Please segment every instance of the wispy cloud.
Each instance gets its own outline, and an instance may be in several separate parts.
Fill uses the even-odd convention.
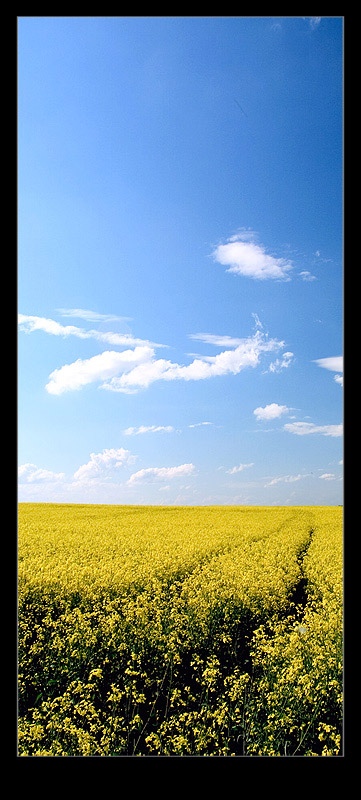
[[[320,434],[325,436],[338,437],[343,435],[343,424],[331,425],[317,425],[313,423],[303,422],[295,422],[293,423],[288,423],[284,425],[284,430],[296,435],[303,436],[301,435]]]
[[[254,462],[246,464],[241,464],[232,468],[228,470],[226,470],[227,473],[232,475],[242,471],[253,466],[254,466]]]
[[[271,352],[282,347],[285,343],[269,338],[258,331],[253,336],[242,340],[240,344],[234,349],[223,351],[215,356],[205,356],[194,359],[190,364],[185,366],[163,359],[156,359],[152,358],[140,364],[130,371],[118,377],[114,377],[102,384],[102,388],[112,391],[123,392],[133,392],[140,388],[146,389],[153,381],[194,380],[200,380],[228,374],[236,375],[242,370],[249,367],[256,367],[260,362],[261,356],[265,353]]]
[[[272,373],[277,373],[284,369],[286,369],[290,366],[293,361],[294,355],[292,352],[285,352],[281,359],[277,359],[270,364],[268,371]]]
[[[272,403],[263,407],[259,407],[254,410],[254,414],[258,420],[269,420],[278,418],[287,413],[291,410],[286,405],[280,405],[276,403]]]
[[[252,316],[253,316],[256,329],[263,329],[263,325],[257,314],[257,313],[252,312]]]
[[[265,484],[265,488],[271,486],[273,486],[281,482],[287,483],[291,483],[296,482],[305,477],[307,476],[303,474],[299,474],[297,475],[289,475],[277,477],[272,479],[272,480]]]
[[[309,17],[303,17],[304,20],[308,22],[311,29],[314,30],[318,27],[322,19],[322,17],[318,16],[313,16]]]
[[[232,273],[257,280],[290,280],[289,273],[293,267],[292,263],[287,259],[269,254],[264,246],[252,241],[255,235],[248,231],[236,235],[229,238],[226,243],[217,246],[213,252],[214,259],[219,263],[227,267],[226,271]]]
[[[235,348],[243,344],[245,340],[241,338],[236,337],[232,337],[228,335],[219,335],[204,333],[199,333],[197,334],[189,334],[188,337],[194,340],[197,340],[207,344],[213,345],[219,347]]]
[[[321,367],[331,371],[343,372],[343,356],[335,356],[331,357],[316,359],[312,362],[317,364]]]
[[[175,430],[173,426],[145,426],[144,425],[137,427],[129,427],[122,432],[126,435],[136,435],[145,434],[151,432],[151,433],[162,432],[172,432]]]
[[[155,359],[155,348],[161,346],[142,339],[136,339],[128,334],[107,333],[70,326],[65,326],[52,319],[34,316],[27,316],[19,314],[19,329],[25,332],[42,331],[55,336],[75,336],[82,339],[94,338],[99,341],[106,341],[116,345],[128,344],[129,348],[120,352],[109,350],[86,359],[80,359],[56,369],[50,374],[46,389],[50,394],[59,395],[66,391],[77,390],[93,382],[101,382],[101,388],[113,392],[133,393],[146,388],[155,381],[165,381],[182,380],[190,381],[231,374],[235,375],[244,369],[257,366],[264,354],[276,351],[285,346],[284,342],[273,339],[258,329],[251,337],[243,338],[205,334],[195,334],[191,337],[226,349],[214,356],[196,356],[190,364],[184,365],[164,359]],[[277,359],[270,367],[271,371],[280,369],[289,364],[292,354],[286,352],[281,360]],[[256,323],[259,327],[260,323],[257,317]]]
[[[297,274],[302,278],[303,281],[310,282],[317,280],[316,276],[313,275],[313,274],[306,270],[302,271]]]
[[[116,346],[129,347],[145,345],[149,347],[156,348],[168,347],[165,345],[137,338],[132,335],[127,333],[123,334],[115,332],[108,332],[93,330],[86,330],[77,326],[69,325],[63,325],[52,319],[34,316],[19,314],[18,319],[19,329],[27,334],[36,331],[41,331],[52,335],[65,337],[74,336],[81,339],[92,339]]]
[[[320,477],[320,479],[327,480],[333,480],[335,479],[335,475],[332,473],[324,473],[318,477]]]
[[[343,356],[333,356],[335,357],[330,357],[318,359],[314,360],[314,363],[323,368],[333,372],[343,373]],[[343,387],[343,375],[338,374],[333,377],[336,383]]]
[[[196,467],[191,463],[187,463],[179,466],[169,467],[153,467],[140,470],[132,474],[127,482],[130,485],[150,480],[165,480],[167,481],[179,477],[193,473]]]
[[[100,453],[92,453],[88,462],[80,467],[74,474],[74,480],[80,482],[86,482],[92,479],[97,478],[110,469],[122,467],[126,464],[133,464],[136,457],[131,454],[129,450],[122,448],[112,449],[105,449]]]
[[[213,423],[205,421],[201,422],[200,422],[188,425],[189,428],[193,428],[203,426],[208,426],[213,425]]]
[[[64,317],[77,318],[92,322],[115,321],[131,321],[132,317],[113,315],[115,314],[104,314],[84,309],[69,309],[61,308],[56,311]]]

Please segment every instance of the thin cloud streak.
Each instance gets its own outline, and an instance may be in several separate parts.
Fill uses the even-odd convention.
[[[343,371],[343,356],[333,356],[335,357],[330,357],[318,359],[314,359],[313,363],[315,363],[319,366],[325,369],[342,373]]]
[[[131,486],[137,483],[153,479],[154,480],[167,480],[192,474],[196,467],[191,463],[187,463],[182,465],[173,467],[152,467],[140,470],[132,474],[126,483]]]
[[[53,335],[65,337],[72,336],[82,339],[93,339],[116,346],[128,346],[128,347],[145,345],[154,348],[160,348],[169,347],[166,345],[152,342],[135,337],[130,334],[122,334],[114,332],[106,332],[94,330],[86,330],[77,326],[69,325],[64,326],[52,319],[34,316],[19,314],[18,319],[19,328],[22,332],[29,333],[36,331],[41,331]]]
[[[284,430],[296,435],[300,436],[314,434],[320,434],[325,436],[340,437],[343,435],[343,424],[331,425],[317,425],[313,423],[301,422],[295,422],[293,423],[288,423],[284,425]]]
[[[115,314],[104,314],[85,309],[70,309],[60,308],[56,311],[64,317],[77,318],[83,319],[87,321],[93,322],[102,321],[131,321],[132,317],[113,315]]]
[[[245,469],[250,468],[254,466],[254,462],[246,464],[241,464],[230,469],[225,471],[229,474],[232,475],[242,471]]]
[[[148,433],[165,432],[174,432],[174,426],[143,426],[136,427],[129,427],[122,432],[126,435],[139,435]]]

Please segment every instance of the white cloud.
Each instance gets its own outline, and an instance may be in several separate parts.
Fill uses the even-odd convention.
[[[268,254],[263,246],[249,240],[251,235],[242,234],[231,237],[226,244],[220,245],[214,250],[213,255],[216,261],[229,268],[225,271],[248,277],[257,280],[275,279],[278,280],[290,280],[288,273],[292,268],[292,263],[283,258],[277,258]]]
[[[102,388],[112,391],[125,392],[134,392],[138,388],[146,388],[155,381],[160,380],[170,381],[175,380],[200,380],[228,374],[237,374],[242,370],[248,367],[256,367],[259,363],[262,354],[282,347],[285,343],[269,338],[258,331],[253,336],[243,340],[235,349],[223,351],[215,356],[208,356],[196,358],[189,365],[185,366],[163,359],[151,359],[145,361],[119,377],[115,377],[102,384]]]
[[[33,483],[35,482],[39,483],[58,482],[63,480],[66,474],[62,473],[55,473],[51,471],[39,468],[35,464],[27,463],[18,467],[18,475],[19,483]]]
[[[129,486],[150,479],[159,480],[168,480],[172,479],[193,473],[196,467],[191,463],[178,466],[172,467],[153,467],[140,470],[132,474],[127,482]]]
[[[255,321],[255,327],[259,329],[263,329],[263,325],[258,316],[256,313],[252,312],[252,315]]]
[[[224,335],[222,336],[204,333],[199,333],[197,334],[190,334],[189,337],[190,339],[201,341],[207,344],[224,347],[233,348],[243,344],[244,339],[228,336],[230,335]]]
[[[108,321],[129,321],[133,318],[108,314],[103,314],[89,310],[83,309],[66,309],[62,308],[57,310],[63,317],[78,318],[84,319],[91,322]]]
[[[322,19],[322,17],[314,16],[310,16],[312,17],[302,17],[303,20],[307,22],[308,20],[309,25],[312,30],[316,29],[320,23]]]
[[[317,16],[313,16],[309,18],[309,22],[311,29],[313,29],[317,28],[321,21],[322,17]]]
[[[335,475],[331,473],[325,473],[318,477],[320,477],[320,479],[329,480],[333,480],[335,479]]]
[[[51,319],[41,317],[18,314],[18,319],[19,329],[24,332],[29,333],[35,331],[42,331],[52,335],[60,335],[65,337],[67,336],[74,335],[82,338],[86,338],[86,332],[82,329],[75,326],[64,326],[57,322]]]
[[[300,474],[297,475],[288,475],[279,477],[272,479],[269,483],[265,484],[265,487],[267,487],[275,485],[280,482],[291,483],[295,482],[307,476]]]
[[[263,407],[259,407],[254,410],[254,414],[258,420],[267,420],[274,419],[278,418],[284,414],[288,413],[291,410],[286,406],[275,403],[271,403]]]
[[[201,426],[206,426],[213,425],[213,423],[205,421],[204,422],[200,422],[188,425],[189,428],[193,428]]]
[[[80,467],[74,474],[74,480],[81,482],[98,477],[107,470],[114,468],[118,468],[130,463],[134,462],[135,457],[131,455],[130,451],[121,448],[113,449],[105,449],[99,454],[92,453],[88,462]]]
[[[207,378],[229,374],[235,375],[245,368],[258,366],[262,354],[279,350],[285,343],[269,337],[258,329],[252,336],[243,339],[209,334],[197,334],[193,336],[210,344],[228,348],[214,356],[197,356],[189,365],[184,365],[164,359],[156,359],[154,348],[160,346],[125,335],[110,332],[106,333],[85,330],[74,326],[64,326],[53,320],[34,316],[26,316],[19,314],[19,328],[28,333],[35,330],[40,330],[58,336],[68,336],[73,335],[83,339],[93,338],[119,345],[126,342],[135,348],[120,352],[108,350],[87,359],[78,359],[55,370],[50,374],[46,389],[50,394],[59,395],[66,391],[77,390],[93,382],[101,381],[101,388],[111,391],[130,393],[146,388],[155,381],[190,380],[202,380]],[[285,353],[282,359],[271,364],[270,371],[276,371],[288,365],[293,354]]]
[[[144,434],[150,432],[174,432],[174,426],[158,426],[152,425],[154,426],[139,426],[138,428],[134,427],[130,427],[124,430],[124,435],[135,435]]]
[[[241,464],[238,466],[236,466],[227,471],[228,474],[235,474],[247,468],[254,466],[254,462],[247,464]]]
[[[86,330],[77,326],[67,325],[65,326],[51,319],[35,316],[19,314],[18,319],[19,329],[27,334],[36,331],[42,331],[49,334],[64,337],[73,336],[83,339],[93,339],[110,344],[114,346],[126,346],[130,347],[139,345],[143,345],[154,348],[163,347],[167,346],[134,337],[130,334],[123,334],[112,332],[105,332],[94,330]],[[83,312],[87,314],[92,312]]]
[[[276,361],[271,363],[269,367],[269,372],[277,373],[284,369],[288,368],[292,362],[293,358],[293,352],[287,352],[283,354],[282,359],[276,359]]]
[[[297,435],[322,434],[322,435],[334,437],[339,437],[343,435],[343,424],[333,425],[325,425],[321,426],[306,422],[296,422],[294,423],[289,423],[284,425],[284,430]]]
[[[302,278],[303,281],[313,282],[311,281],[317,280],[316,276],[312,275],[309,271],[302,271],[297,274]]]
[[[321,367],[331,371],[343,372],[343,356],[336,356],[332,357],[317,359],[312,362],[317,364]]]
[[[50,374],[46,389],[50,394],[59,395],[64,392],[79,389],[86,385],[95,381],[106,380],[120,373],[133,368],[135,364],[141,363],[150,359],[154,353],[153,349],[146,346],[141,347],[137,347],[133,350],[126,350],[121,352],[113,351],[107,351],[87,359],[77,359],[76,361],[55,370]]]
[[[343,386],[343,376],[341,375],[335,375],[334,378],[335,382],[342,386]]]

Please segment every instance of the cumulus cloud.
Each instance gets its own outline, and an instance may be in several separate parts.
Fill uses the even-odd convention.
[[[88,462],[80,467],[74,474],[74,481],[83,482],[98,477],[109,469],[122,467],[126,464],[133,463],[135,457],[131,455],[130,451],[123,448],[116,449],[112,448],[110,449],[105,449],[100,453],[92,453]]]
[[[313,423],[303,422],[296,422],[292,423],[284,424],[284,430],[297,435],[322,434],[320,435],[335,437],[339,437],[343,435],[343,424],[331,425],[317,425]]]
[[[341,375],[335,375],[334,378],[335,382],[342,386],[343,388],[343,376]]]
[[[242,471],[247,468],[254,466],[254,462],[247,464],[241,464],[238,466],[236,466],[228,470],[227,471],[228,474],[235,474]]]
[[[168,381],[179,380],[201,380],[216,376],[220,376],[228,374],[237,374],[242,370],[248,367],[255,367],[259,364],[262,354],[281,348],[285,343],[269,338],[258,331],[251,337],[241,340],[235,349],[225,350],[215,356],[196,357],[190,364],[185,366],[163,359],[150,358],[119,377],[114,377],[102,384],[102,388],[112,391],[123,392],[133,392],[140,388],[146,388],[155,381],[162,380]]]
[[[140,470],[132,474],[127,482],[129,486],[148,480],[168,480],[194,473],[195,467],[192,463],[188,463],[179,466],[169,467],[153,467]]]
[[[50,394],[59,395],[66,391],[77,390],[95,381],[105,380],[127,370],[131,370],[135,365],[148,360],[153,356],[154,350],[146,346],[139,347],[132,350],[126,350],[121,352],[115,351],[107,351],[87,359],[78,359],[74,362],[63,366],[55,370],[50,374],[46,389]]]
[[[57,473],[37,467],[35,464],[27,463],[18,467],[18,475],[19,483],[52,483],[61,481],[65,478],[65,473]]]
[[[259,407],[254,410],[254,414],[258,420],[269,420],[278,418],[284,414],[288,413],[291,410],[286,406],[275,403],[271,403],[263,407]]]
[[[258,366],[262,355],[284,348],[284,342],[269,338],[268,335],[259,330],[247,338],[239,338],[206,334],[194,334],[195,338],[214,345],[227,348],[216,355],[196,356],[191,363],[184,365],[162,358],[155,358],[155,348],[163,346],[143,340],[135,339],[128,334],[106,333],[95,331],[88,331],[74,326],[62,325],[54,320],[33,316],[27,316],[19,314],[19,328],[28,333],[38,330],[57,336],[74,336],[85,339],[92,338],[118,345],[129,344],[129,349],[121,351],[108,350],[87,359],[80,358],[55,370],[50,374],[46,388],[49,394],[59,395],[66,391],[77,390],[93,382],[101,382],[101,388],[116,392],[133,393],[146,388],[155,381],[192,380],[201,380],[216,376],[231,374],[235,375],[245,368]],[[285,353],[281,360],[277,359],[270,367],[272,372],[287,366],[293,354]]]
[[[226,244],[220,245],[213,251],[213,256],[216,261],[226,267],[228,272],[258,280],[276,279],[277,280],[290,280],[289,276],[289,272],[292,268],[292,263],[284,258],[276,257],[267,253],[263,245],[259,245],[252,241],[252,235],[243,233],[229,239]]]
[[[125,435],[135,435],[144,434],[150,432],[174,432],[174,426],[143,426],[145,425],[137,427],[129,427],[123,431]]]

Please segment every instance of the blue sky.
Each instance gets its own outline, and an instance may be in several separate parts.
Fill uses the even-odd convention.
[[[18,433],[19,501],[101,503],[298,505],[342,503],[343,415],[343,18],[335,17],[73,17],[18,17]]]

